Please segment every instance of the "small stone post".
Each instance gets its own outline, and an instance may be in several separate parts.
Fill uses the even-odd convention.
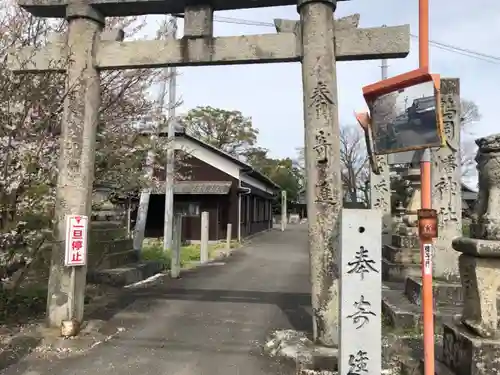
[[[303,54],[302,63],[303,97],[305,128],[305,151],[306,155],[308,228],[312,291],[313,327],[314,340],[319,344],[331,347],[339,344],[339,305],[338,286],[339,230],[337,221],[342,205],[342,187],[340,163],[340,131],[338,115],[338,104],[335,48],[330,41],[334,39],[334,12],[336,8],[336,0],[298,0],[298,9],[300,16]]]
[[[208,252],[209,230],[209,212],[205,211],[201,213],[201,230],[200,253],[200,263],[204,263],[208,262],[208,258],[209,256]]]
[[[432,150],[432,161],[433,165],[432,172],[432,207],[437,211],[439,220],[438,237],[435,242],[434,265],[434,276],[439,279],[450,280],[458,279],[458,253],[451,248],[449,244],[453,239],[462,235],[462,207],[460,151],[460,126],[461,122],[460,85],[459,79],[441,79],[441,102],[444,130],[447,142],[447,147]]]
[[[171,270],[170,274],[171,278],[179,278],[180,276],[181,267],[180,260],[181,256],[182,238],[182,214],[178,213],[174,215],[173,228],[173,237],[171,253]]]
[[[91,216],[92,189],[94,176],[95,144],[99,109],[101,101],[100,94],[100,77],[94,63],[95,44],[104,25],[104,19],[95,9],[81,3],[69,3],[66,8],[66,17],[69,23],[67,41],[69,54],[66,83],[67,94],[65,98],[62,121],[61,154],[59,161],[59,173],[57,183],[55,238],[58,244],[53,247],[48,287],[47,314],[48,325],[60,328],[62,321],[70,319],[68,302],[72,299],[74,303],[74,318],[80,322],[83,318],[87,267],[79,267],[75,269],[74,292],[71,288],[71,267],[64,267],[64,246],[66,226],[66,215],[77,214]]]
[[[232,234],[232,224],[228,222],[227,227],[226,245],[226,250],[230,251],[231,250]]]
[[[281,231],[283,231],[286,229],[287,223],[287,193],[284,189],[281,193]]]

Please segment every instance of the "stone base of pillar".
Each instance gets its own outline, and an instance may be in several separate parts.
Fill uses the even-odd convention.
[[[325,371],[329,373],[337,370],[338,366],[338,349],[325,347],[314,344],[308,337],[306,333],[293,330],[279,330],[271,333],[264,347],[264,352],[269,356],[278,360],[290,362],[291,365],[296,367],[296,373],[300,374],[304,371]]]
[[[440,361],[450,370],[456,375],[490,375],[500,373],[500,340],[494,340],[481,338],[471,333],[462,324],[443,324],[443,343]]]

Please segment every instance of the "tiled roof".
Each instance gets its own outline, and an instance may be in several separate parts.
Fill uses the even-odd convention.
[[[227,181],[181,181],[175,183],[174,188],[174,194],[197,195],[225,195],[229,193],[232,183],[233,182]],[[161,183],[156,186],[153,190],[153,194],[165,194],[165,184]]]
[[[274,182],[268,177],[262,173],[253,168],[251,165],[224,151],[192,135],[187,133],[183,127],[179,125],[175,129],[176,137],[184,137],[199,144],[203,147],[209,149],[218,154],[230,160],[231,160],[245,169],[245,173],[271,186],[278,191],[281,187]],[[147,126],[142,128],[141,133],[145,135],[146,134],[152,134],[152,128]],[[167,132],[160,132],[158,135],[161,137],[169,136]]]

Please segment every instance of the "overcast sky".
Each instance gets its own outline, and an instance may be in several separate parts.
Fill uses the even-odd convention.
[[[278,157],[295,156],[295,148],[303,145],[303,124],[301,71],[299,63],[282,64],[182,68],[178,80],[178,93],[185,102],[179,110],[179,114],[195,106],[204,105],[242,111],[244,115],[252,117],[254,127],[259,129],[259,145],[270,150],[271,155]],[[432,40],[500,57],[500,0],[431,0],[431,23],[430,36]],[[500,59],[494,64],[433,47],[430,48],[431,71],[446,77],[460,77],[462,97],[477,102],[483,118],[473,129],[477,136],[500,132],[500,125],[495,115],[499,100],[498,87],[500,80]],[[339,3],[336,15],[337,19],[357,12],[361,14],[360,27],[371,27],[410,24],[412,34],[418,35],[418,0],[353,0]],[[339,113],[341,124],[353,124],[353,111],[364,109],[365,105],[361,92],[361,88],[380,79],[380,60],[360,62],[343,62],[338,64]],[[274,18],[299,19],[295,7],[282,7],[224,12],[217,12],[216,17],[228,17],[272,23]],[[270,33],[275,32],[273,27],[232,24],[216,22],[214,32],[216,36]],[[389,76],[400,74],[418,67],[418,43],[416,38],[411,38],[411,54],[404,59],[389,60]],[[151,18],[150,23],[151,30],[156,27],[158,19]]]

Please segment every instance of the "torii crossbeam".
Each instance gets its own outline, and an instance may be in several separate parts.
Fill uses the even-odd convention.
[[[89,0],[88,4],[96,9],[103,15],[107,17],[134,16],[152,14],[162,14],[183,13],[186,7],[195,6],[206,3],[210,3],[214,11],[284,6],[297,5],[297,0],[213,0],[204,2],[193,0]],[[34,15],[40,17],[51,17],[64,18],[66,14],[66,6],[73,0],[18,0],[19,5]],[[347,0],[338,0],[341,1],[349,1]]]
[[[284,27],[282,32],[275,34],[266,34],[245,36],[192,38],[188,37],[176,40],[161,40],[117,41],[102,37],[96,48],[95,64],[99,70],[135,69],[140,68],[161,68],[171,66],[229,65],[297,62],[302,59],[300,36],[289,27]],[[409,25],[391,27],[367,28],[344,27],[337,31],[335,38],[336,61],[349,61],[404,57],[410,52]],[[55,35],[44,49],[37,50],[33,47],[26,47],[19,51],[15,51],[9,56],[8,65],[13,71],[34,72],[57,71],[64,72],[68,55],[68,48],[63,36]],[[280,25],[297,24],[297,21],[276,20]],[[353,16],[335,21],[340,25],[344,25],[345,20],[350,20]]]

